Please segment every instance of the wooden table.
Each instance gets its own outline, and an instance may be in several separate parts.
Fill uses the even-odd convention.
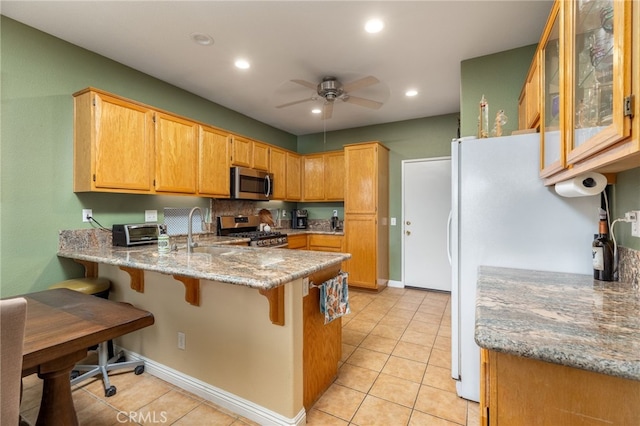
[[[130,305],[116,302],[62,288],[23,295],[27,301],[27,313],[23,352],[22,377],[36,372],[43,381],[43,395],[36,425],[77,425],[78,422],[71,394],[70,374],[76,363],[87,356],[87,348],[153,324],[155,319],[150,312],[138,309]]]

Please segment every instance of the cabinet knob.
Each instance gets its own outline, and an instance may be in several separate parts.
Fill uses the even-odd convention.
[[[406,235],[408,236],[412,234],[411,233],[410,231],[406,231]]]
[[[406,221],[406,225],[411,225],[411,222],[410,221]]]

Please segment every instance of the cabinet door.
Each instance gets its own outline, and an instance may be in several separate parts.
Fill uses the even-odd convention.
[[[234,166],[247,167],[251,167],[253,158],[253,142],[249,139],[234,135],[233,135],[231,140],[232,146],[232,153],[231,164]]]
[[[342,252],[342,236],[334,235],[314,234],[310,234],[308,238],[308,242],[309,250],[314,251],[341,252]]]
[[[563,14],[560,6],[560,2],[556,2],[553,7],[546,27],[541,40],[541,47],[539,59],[542,75],[544,75],[541,93],[542,97],[540,117],[540,139],[541,143],[540,158],[540,177],[546,177],[563,169],[565,165],[564,134],[561,130],[566,104],[566,97],[563,91],[564,71],[561,67],[564,55],[563,44],[560,35],[560,25]]]
[[[324,186],[324,194],[326,200],[344,200],[345,174],[345,168],[344,151],[340,152],[334,152],[325,154],[324,171],[325,171]]]
[[[288,152],[286,154],[286,200],[301,200],[302,193],[301,182],[301,173],[302,161],[301,156]]]
[[[270,163],[269,172],[273,174],[273,192],[272,199],[277,200],[284,200],[286,196],[286,151],[272,147],[270,149]]]
[[[156,112],[156,131],[155,136],[156,158],[155,187],[156,191],[178,193],[196,193],[198,155],[197,142],[198,126],[193,122],[166,114]]]
[[[253,142],[253,159],[251,167],[261,170],[268,171],[269,169],[269,146],[266,144],[254,141]]]
[[[602,0],[598,1],[564,2],[569,32],[567,51],[569,66],[568,98],[572,104],[568,110],[576,112],[573,117],[567,117],[566,127],[570,136],[567,146],[567,163],[571,165],[597,153],[629,136],[630,132],[630,117],[624,114],[624,99],[630,95],[631,79],[631,7],[633,2],[621,0]]]
[[[295,249],[306,250],[307,248],[307,235],[305,234],[297,234],[295,235],[288,235],[288,248],[291,249]]]
[[[349,213],[368,214],[375,214],[377,205],[377,180],[378,176],[377,159],[377,145],[372,145],[364,144],[345,147],[345,214]]]
[[[324,170],[325,172],[324,158],[324,154],[317,154],[313,155],[308,155],[304,156],[304,168],[303,181],[304,185],[303,194],[303,199],[306,201],[324,201],[325,197],[325,183],[324,181],[325,177]]]
[[[351,215],[347,214],[344,219],[345,251],[351,254],[351,258],[344,263],[349,274],[349,284],[355,286],[373,289],[377,288],[377,228],[376,217],[373,215]]]
[[[95,189],[104,188],[146,191],[150,191],[152,187],[153,130],[152,113],[149,109],[138,105],[104,95],[95,93],[87,96],[93,96],[94,119],[92,130],[82,137],[87,140],[76,141],[76,159],[87,158],[77,150],[90,150],[91,139],[90,132],[94,132],[95,156],[91,161],[96,165],[92,176],[86,176],[93,180]],[[84,165],[76,164],[76,168],[80,167],[89,167],[90,162],[85,162]],[[77,109],[76,114],[85,113]],[[91,111],[86,111],[87,119]],[[81,125],[76,119],[76,127]],[[76,132],[83,130],[76,128]]]
[[[204,195],[221,197],[226,198],[230,197],[230,143],[228,133],[208,127],[199,126],[199,154],[198,193]]]

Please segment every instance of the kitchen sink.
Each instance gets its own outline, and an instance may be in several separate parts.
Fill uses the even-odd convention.
[[[239,250],[235,250],[229,247],[213,246],[197,246],[192,249],[192,253],[201,253],[215,255],[219,256],[232,255],[237,254]]]

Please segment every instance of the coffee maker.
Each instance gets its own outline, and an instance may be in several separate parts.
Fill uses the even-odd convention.
[[[307,210],[301,209],[294,209],[291,216],[292,218],[292,229],[307,229],[308,225],[308,214]]]

